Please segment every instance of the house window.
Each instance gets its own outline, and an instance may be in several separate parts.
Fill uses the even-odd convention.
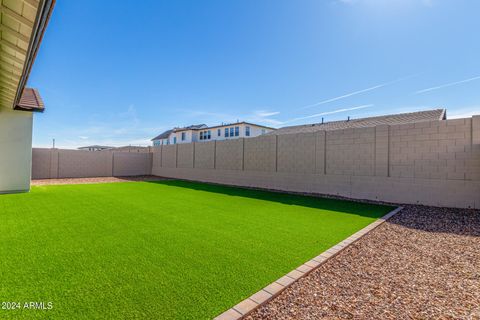
[[[207,131],[200,131],[200,140],[210,140],[211,138],[211,131],[209,130]]]
[[[250,136],[250,128],[251,127],[247,126],[245,128],[245,136]]]
[[[174,137],[173,140],[173,144],[176,144],[177,142],[177,137]]]
[[[231,127],[230,130],[230,136],[233,137],[234,135],[234,127]]]
[[[221,135],[221,129],[218,129],[217,132],[217,136],[220,137]]]
[[[235,136],[239,136],[239,128],[237,125],[235,128]]]
[[[181,134],[181,140],[184,141],[186,140],[186,134],[187,133],[183,132]]]
[[[266,132],[265,128],[264,130],[263,128],[261,131],[262,134],[265,134]]]
[[[225,137],[229,137],[229,129],[227,128],[225,128]]]

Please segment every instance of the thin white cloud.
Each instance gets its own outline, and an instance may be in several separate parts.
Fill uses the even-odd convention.
[[[347,108],[338,109],[336,110],[319,113],[303,117],[294,118],[283,122],[280,124],[286,124],[293,123],[298,121],[310,119],[333,114],[339,113],[356,110],[372,107],[374,105],[372,104],[366,104],[368,105],[363,105]]]
[[[301,109],[306,109],[314,107],[332,102],[343,99],[353,96],[371,91],[382,88],[389,85],[408,79],[416,76],[419,74],[415,74],[404,77],[391,81],[380,84],[364,89],[345,94],[343,95],[328,99],[312,104],[299,108]]]
[[[394,4],[420,4],[424,6],[431,7],[434,5],[434,0],[336,0],[335,3],[346,5],[362,4],[372,6],[382,6]]]
[[[274,111],[274,112],[265,111],[261,110],[263,111],[256,111],[253,113],[260,117],[269,117],[271,116],[280,114],[280,112],[278,112]]]
[[[416,91],[415,94],[420,94],[432,91],[449,87],[461,84],[466,83],[480,79],[480,76],[475,76],[477,77],[474,77],[458,81],[445,84],[437,86],[424,89]]]
[[[325,100],[309,105],[299,108],[301,109],[305,109],[310,108],[339,100],[370,91],[380,88],[381,88],[389,84],[390,83],[384,83],[386,84],[382,84],[378,85],[365,89],[353,92],[343,95],[333,98]]]

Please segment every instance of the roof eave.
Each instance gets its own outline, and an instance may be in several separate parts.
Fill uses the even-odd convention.
[[[53,11],[53,9],[56,0],[40,0],[39,7],[35,21],[33,34],[30,40],[29,46],[27,50],[26,59],[14,100],[13,110],[17,110],[33,112],[43,112],[45,107],[33,108],[26,108],[22,106],[18,106],[27,82],[41,42],[49,20]]]

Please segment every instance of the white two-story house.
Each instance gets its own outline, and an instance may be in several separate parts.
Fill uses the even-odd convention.
[[[225,124],[209,127],[203,124],[199,125],[194,125],[182,128],[175,128],[164,132],[158,136],[152,139],[154,147],[155,146],[170,144],[185,143],[232,139],[255,137],[273,131],[276,129],[269,127],[246,122],[236,122],[238,123]]]

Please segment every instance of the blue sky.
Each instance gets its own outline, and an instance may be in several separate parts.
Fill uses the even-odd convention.
[[[54,137],[58,147],[71,148],[89,144],[122,145],[134,144],[147,145],[152,137],[171,127],[200,123],[211,125],[239,120],[255,122],[276,127],[318,122],[324,117],[326,121],[442,107],[447,108],[449,118],[480,114],[480,42],[478,37],[480,0],[285,0],[143,1],[86,1],[58,1],[29,80],[29,86],[39,88],[47,108],[44,114],[35,114],[33,145],[39,147],[49,147]]]

